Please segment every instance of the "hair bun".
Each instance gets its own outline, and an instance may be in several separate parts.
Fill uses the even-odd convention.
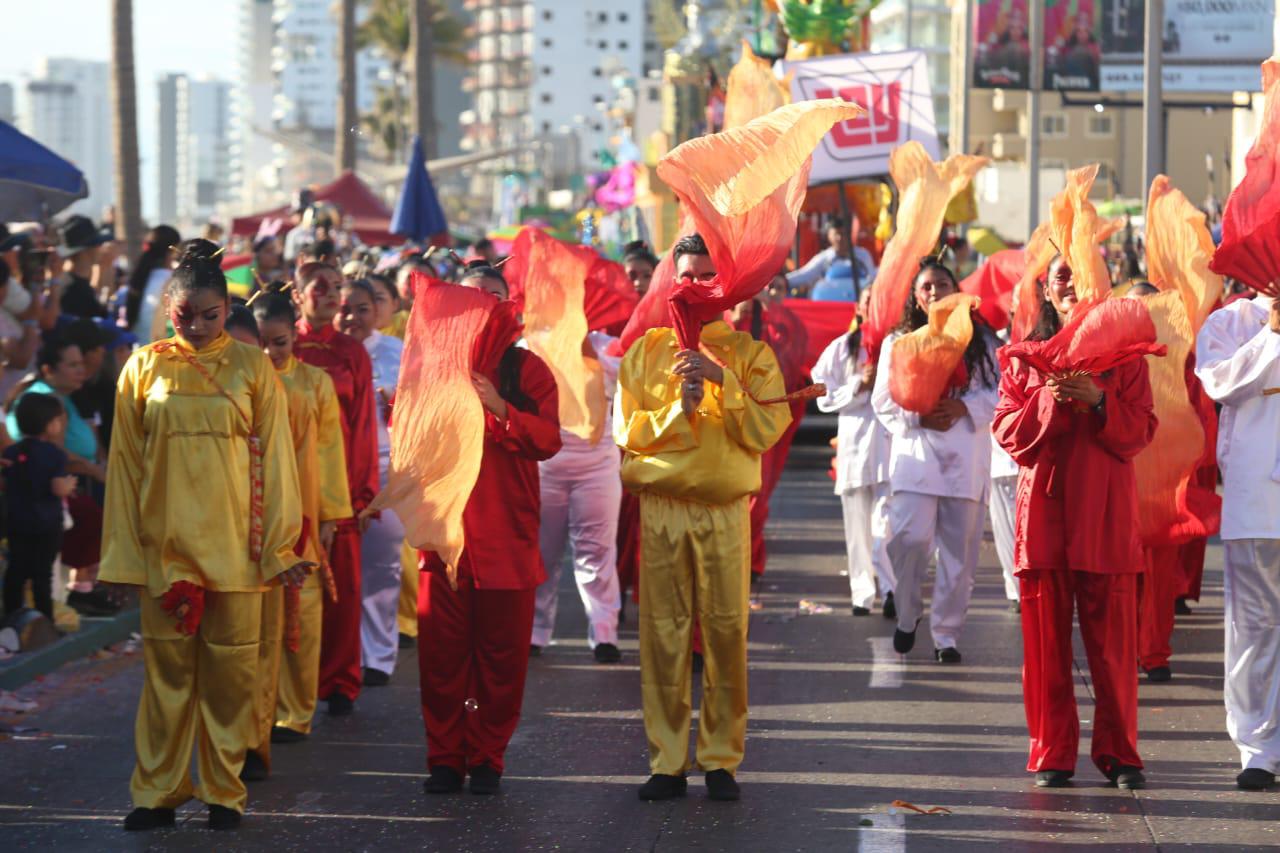
[[[205,263],[214,262],[216,257],[222,252],[221,247],[210,241],[200,238],[196,238],[186,242],[183,246],[182,254],[179,260],[179,266],[193,266],[199,263]]]

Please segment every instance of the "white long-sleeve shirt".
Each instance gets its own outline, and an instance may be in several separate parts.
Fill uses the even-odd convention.
[[[375,404],[377,416],[378,447],[380,454],[385,456],[390,453],[390,437],[387,424],[387,409],[383,401],[383,395],[389,398],[395,394],[403,352],[403,343],[400,339],[375,331],[363,341],[372,363]]]
[[[1002,478],[1017,477],[1019,473],[1019,466],[1012,456],[999,445],[992,436],[991,476],[993,480]],[[1006,345],[1008,341],[1008,330],[1003,330],[996,333],[1002,345]]]
[[[998,382],[987,387],[980,376],[971,376],[968,390],[957,398],[966,405],[968,413],[945,432],[920,427],[920,414],[903,410],[892,398],[889,385],[892,344],[900,334],[895,332],[884,342],[881,350],[872,402],[876,415],[891,435],[889,482],[893,493],[902,491],[983,501],[989,493],[991,470],[991,424],[998,399]],[[996,364],[994,341],[988,340],[988,346],[992,364]]]
[[[835,493],[840,495],[857,488],[875,485],[888,480],[889,435],[876,417],[871,401],[871,387],[863,382],[862,371],[868,359],[865,349],[860,346],[851,360],[847,333],[832,341],[826,348],[811,371],[812,381],[826,385],[827,393],[815,401],[822,412],[838,412],[838,421]]]
[[[1218,462],[1224,481],[1221,533],[1223,539],[1280,539],[1280,394],[1263,394],[1270,389],[1280,389],[1280,335],[1271,331],[1267,320],[1273,300],[1261,295],[1253,300],[1240,300],[1209,315],[1196,340],[1196,374],[1210,398],[1222,404],[1218,430]]]
[[[829,247],[814,255],[807,263],[797,270],[786,274],[788,284],[794,286],[811,286],[824,278],[831,267],[839,259],[834,248]],[[850,263],[855,259],[861,267],[857,274],[859,292],[869,286],[876,276],[877,270],[873,257],[865,248],[858,246],[853,249],[850,258],[840,259]]]

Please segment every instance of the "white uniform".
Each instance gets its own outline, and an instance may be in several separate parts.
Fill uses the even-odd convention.
[[[1267,322],[1272,299],[1260,296],[1251,301],[1241,300],[1210,315],[1197,338],[1196,373],[1209,397],[1223,405],[1219,418],[1218,459],[1224,482],[1221,534],[1225,547],[1224,593],[1225,601],[1225,699],[1228,733],[1240,751],[1242,767],[1280,773],[1280,394],[1265,392],[1280,388],[1280,335],[1271,331]]]
[[[872,402],[876,415],[891,435],[888,557],[896,579],[895,596],[899,630],[914,631],[923,613],[923,587],[928,564],[936,542],[938,558],[931,608],[931,632],[937,649],[957,646],[974,583],[982,526],[982,512],[990,487],[991,446],[990,427],[998,397],[998,383],[993,379],[989,388],[975,375],[968,389],[960,398],[969,412],[945,432],[921,428],[919,415],[902,409],[892,399],[889,386],[891,351],[896,332],[883,343]],[[988,346],[994,373],[996,369],[994,340]]]
[[[371,521],[361,540],[361,573],[362,595],[361,644],[362,666],[390,674],[394,671],[398,648],[397,612],[401,585],[401,549],[405,531],[394,511],[383,509],[378,517]],[[376,332],[363,341],[372,363],[377,415],[380,486],[386,488],[390,456],[390,437],[387,425],[387,411],[382,402],[382,390],[389,396],[394,393],[398,380],[403,344],[398,338]]]
[[[847,334],[830,342],[811,371],[814,382],[826,385],[827,393],[816,401],[821,412],[838,412],[838,423],[835,494],[841,496],[852,606],[870,609],[875,600],[878,580],[882,595],[894,590],[893,573],[886,555],[889,435],[876,417],[871,402],[871,386],[863,384],[862,371],[868,359],[865,348],[850,354]]]
[[[567,431],[561,430],[562,448],[554,457],[539,464],[541,502],[540,547],[548,578],[538,587],[531,645],[547,646],[553,634],[566,542],[572,547],[575,578],[588,620],[588,641],[592,648],[601,643],[617,644],[617,621],[621,602],[617,572],[617,528],[621,500],[620,453],[611,439],[613,402],[620,359],[605,354],[614,337],[594,331],[588,336],[603,368],[607,403],[603,437],[594,445]]]
[[[991,493],[989,509],[996,551],[1002,570],[1006,598],[1013,603],[1019,601],[1019,582],[1015,575],[1014,550],[1016,492],[1019,468],[1013,458],[992,439]]]

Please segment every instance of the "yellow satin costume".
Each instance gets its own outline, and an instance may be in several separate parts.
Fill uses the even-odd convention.
[[[319,524],[352,517],[347,480],[340,408],[333,382],[325,371],[291,357],[277,372],[286,395],[306,533],[302,558],[317,564],[324,562],[319,543]],[[308,734],[317,703],[323,586],[319,572],[309,576],[299,593],[299,634],[296,652],[284,651],[286,620],[283,588],[271,588],[265,595],[260,659],[258,737],[252,747],[270,768],[270,732],[273,724]]]
[[[101,580],[140,586],[145,677],[135,728],[137,759],[130,786],[134,807],[174,808],[194,797],[243,812],[247,794],[239,776],[254,729],[254,694],[263,595],[268,582],[297,562],[292,550],[301,530],[301,508],[285,398],[268,358],[259,349],[232,340],[225,333],[196,353],[180,337],[135,351],[119,376],[107,481]],[[179,633],[174,617],[162,609],[160,597],[178,580],[204,588],[204,612],[194,636]],[[249,436],[256,434],[264,450],[261,561],[250,558],[251,478]],[[193,356],[217,385],[172,349],[163,352],[163,343],[175,344]],[[196,747],[200,786],[194,787],[190,771],[192,744]]]
[[[705,771],[723,769],[735,774],[744,754],[747,712],[747,640],[750,557],[749,496],[761,487],[760,456],[780,438],[792,420],[788,403],[766,405],[756,402],[785,395],[783,376],[769,347],[717,320],[702,328],[702,350],[725,365],[723,385],[706,382],[704,399],[692,417],[686,417],[681,406],[681,378],[672,374],[678,346],[671,328],[652,329],[632,345],[621,364],[614,422],[615,442],[625,450],[621,474],[626,487],[640,496],[641,546],[640,641],[644,722],[650,746],[652,773],[680,776],[689,770],[688,743],[691,720],[691,638],[695,613],[701,628],[704,650],[703,693],[696,752],[697,766]]]
[[[419,585],[419,559],[418,552],[412,548],[406,540],[402,546],[401,562],[402,566],[402,580],[397,612],[397,621],[398,633],[416,639],[418,632],[418,624],[417,620]]]

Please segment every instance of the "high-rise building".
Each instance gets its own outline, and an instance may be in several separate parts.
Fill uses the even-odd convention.
[[[272,128],[272,103],[274,83],[272,56],[274,41],[273,0],[240,0],[235,84],[231,104],[230,175],[233,194],[239,206],[248,211],[268,206],[279,190],[273,168],[274,145],[268,133]]]
[[[157,201],[156,212],[159,223],[168,224],[176,223],[178,218],[178,188],[177,169],[178,147],[178,87],[182,74],[163,74],[157,82],[157,112],[158,146],[156,159],[157,179]]]
[[[89,195],[72,206],[69,210],[99,219],[114,200],[114,182],[108,62],[46,57],[38,63],[33,77],[27,82],[24,108],[19,124],[23,131],[81,169],[88,183]]]
[[[205,77],[191,77],[180,74],[167,74],[159,80],[159,144],[157,162],[159,186],[158,213],[160,222],[190,227],[200,225],[214,215],[218,204],[229,200],[232,195],[229,138],[231,88],[229,83]]]
[[[12,124],[16,123],[16,115],[14,93],[13,85],[9,83],[0,83],[0,120]]]
[[[885,0],[871,12],[871,48],[873,52],[886,52],[910,49],[925,51],[933,97],[935,118],[940,138],[945,142],[950,125],[951,23],[952,11],[947,0]]]

